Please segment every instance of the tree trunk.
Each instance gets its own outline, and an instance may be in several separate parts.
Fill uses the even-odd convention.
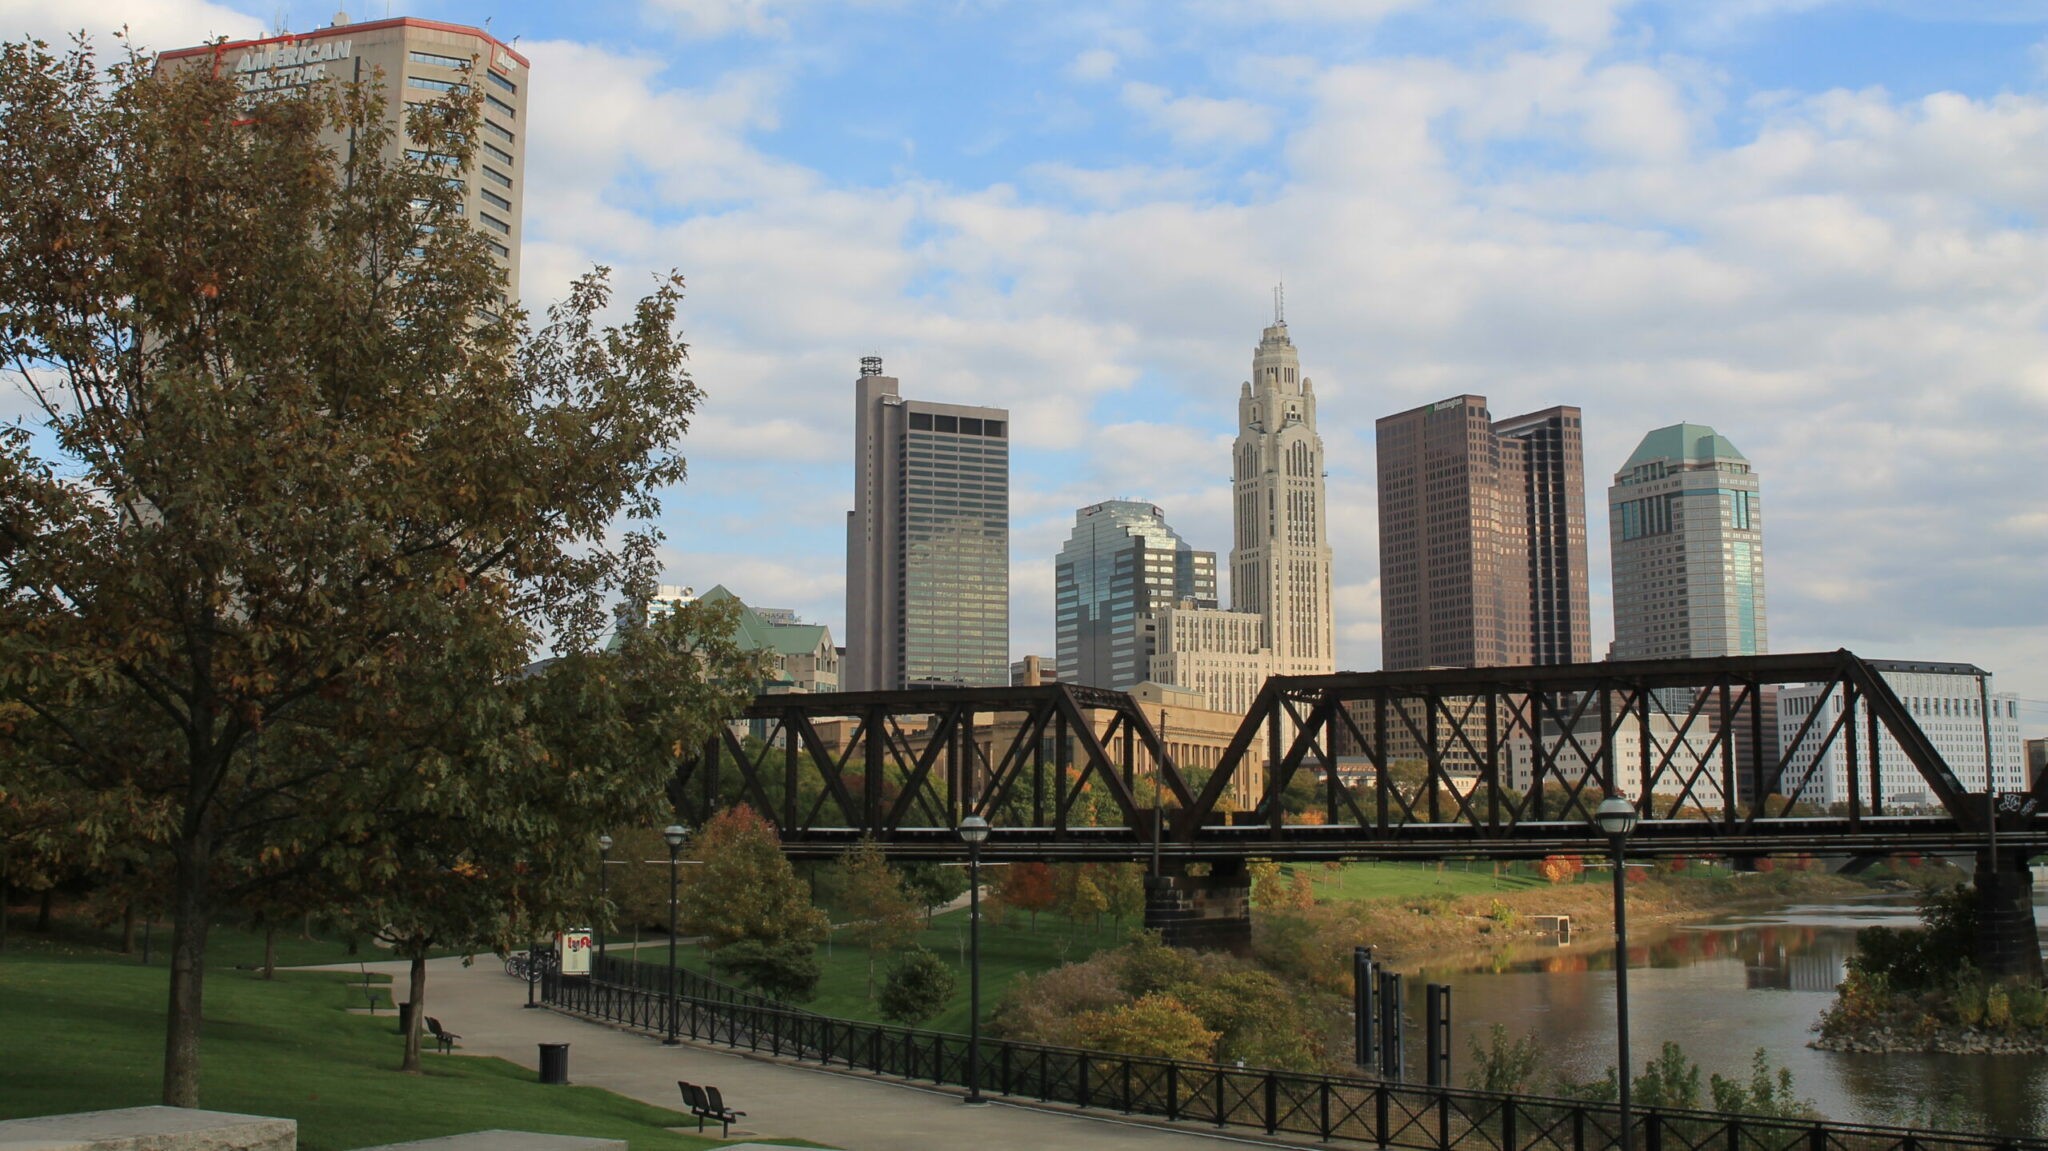
[[[133,901],[124,904],[122,912],[122,940],[120,954],[131,954],[135,951],[136,923]]]
[[[38,914],[35,926],[35,930],[42,933],[47,933],[52,929],[54,888],[45,888],[41,894]]]
[[[410,959],[409,1008],[407,1014],[402,1072],[420,1073],[420,1035],[424,1018],[426,975],[426,945],[416,949]]]
[[[7,880],[4,875],[0,875],[0,951],[4,951],[6,947],[7,936],[8,914],[10,902],[10,888]]]
[[[176,850],[173,901],[173,926],[163,1079],[162,1102],[168,1106],[198,1107],[200,1091],[200,1043],[203,1020],[203,973],[209,921],[208,872],[212,854],[209,836],[189,833]]]
[[[268,980],[275,980],[276,954],[276,937],[277,931],[274,926],[266,926],[265,933],[265,945],[263,971],[263,979]]]

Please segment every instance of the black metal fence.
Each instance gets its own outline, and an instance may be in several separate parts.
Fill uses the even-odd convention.
[[[1142,1057],[983,1038],[980,1090],[996,1094],[1212,1125],[1424,1151],[1604,1151],[1621,1146],[1619,1109],[1610,1104]],[[885,1075],[946,1085],[966,1086],[967,1036],[841,1019],[790,1007],[685,971],[608,957],[586,978],[544,976],[543,1000],[559,1010],[637,1029]],[[1980,1135],[1640,1107],[1631,1112],[1638,1151],[2048,1151],[2048,1139]]]

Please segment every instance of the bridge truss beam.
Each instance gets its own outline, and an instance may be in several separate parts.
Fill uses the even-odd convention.
[[[1525,858],[1597,848],[1588,816],[1605,794],[1631,792],[1643,817],[1632,843],[1645,854],[1959,850],[1983,844],[1988,806],[1959,780],[1872,663],[1840,651],[1789,655],[1279,677],[1270,679],[1206,779],[1192,780],[1174,762],[1144,712],[1126,694],[1070,685],[759,697],[745,714],[759,740],[726,731],[680,766],[671,791],[683,818],[694,820],[741,801],[771,816],[792,855],[830,855],[867,836],[896,856],[954,857],[962,852],[951,830],[970,811],[994,824],[988,859],[1137,859],[1477,857]],[[1898,746],[1932,802],[1902,813],[1881,768],[1881,735]],[[1798,684],[1822,689],[1779,747],[1766,715],[1770,689]],[[2048,822],[2032,812],[2000,823],[1999,841],[2013,851],[2048,851]],[[1832,755],[1846,762],[1847,796],[1827,815],[1813,810],[1823,785],[1816,765]],[[1314,814],[1287,811],[1290,784],[1305,772],[1314,780]]]

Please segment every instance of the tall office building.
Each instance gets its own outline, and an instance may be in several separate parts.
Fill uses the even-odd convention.
[[[1231,553],[1232,611],[1264,616],[1268,644],[1278,674],[1325,674],[1335,670],[1332,565],[1327,533],[1323,445],[1316,430],[1316,402],[1311,381],[1300,374],[1298,356],[1289,338],[1283,314],[1276,309],[1275,323],[1265,329],[1253,355],[1252,378],[1241,385],[1239,408],[1240,430],[1233,449],[1234,507],[1234,545]]]
[[[1166,522],[1160,508],[1143,502],[1116,500],[1078,509],[1074,530],[1057,557],[1055,565],[1057,664],[1062,681],[1120,690],[1149,679],[1156,638],[1144,619],[1185,599],[1213,609],[1216,602],[1216,555],[1192,549]]]
[[[1649,432],[1616,475],[1608,492],[1616,659],[1687,658],[1762,654],[1768,651],[1759,478],[1735,446],[1708,426],[1681,423]]]
[[[1383,656],[1386,670],[1439,666],[1506,666],[1590,661],[1591,650],[1580,411],[1573,407],[1557,407],[1495,422],[1484,397],[1464,394],[1377,421]]]
[[[1972,664],[1872,660],[1869,665],[1881,675],[1967,791],[1981,791],[1989,781],[2000,792],[2021,792],[2031,788],[2017,694],[1989,692],[1989,675]],[[1861,746],[1852,764],[1847,738],[1838,732],[1830,742],[1826,737],[1839,724],[1863,731],[1871,727],[1866,706],[1844,724],[1842,692],[1822,683],[1781,688],[1776,721],[1786,766],[1776,791],[1820,807],[1849,801],[1851,767],[1858,773],[1856,795],[1867,808],[1873,800],[1872,782],[1868,775],[1869,744]],[[1888,731],[1878,728],[1878,788],[1883,802],[1890,807],[1931,807],[1937,803],[1927,784]],[[1991,778],[1986,775],[1986,751],[1992,763]]]
[[[866,357],[856,386],[855,505],[847,520],[847,653],[842,678],[848,690],[888,690],[941,685],[1001,686],[1009,684],[1008,413],[1005,409],[907,400],[899,394],[899,380],[883,374],[880,357]]]
[[[508,294],[516,299],[519,286],[528,60],[487,32],[471,27],[410,17],[351,23],[340,13],[332,25],[303,34],[287,34],[261,40],[231,41],[165,52],[158,57],[160,67],[208,67],[231,76],[251,99],[289,92],[320,81],[371,81],[381,74],[392,134],[389,148],[431,163],[452,164],[454,158],[429,155],[411,144],[405,132],[406,109],[476,85],[483,95],[480,131],[469,167],[449,175],[463,181],[464,213],[505,269]],[[349,146],[349,140],[337,136],[332,143],[338,152]]]

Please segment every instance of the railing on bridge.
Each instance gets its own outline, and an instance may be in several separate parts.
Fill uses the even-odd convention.
[[[1607,792],[1635,794],[1642,818],[1632,850],[1657,853],[1829,850],[1956,850],[1994,831],[1982,780],[1960,781],[1882,676],[1887,667],[1841,652],[1705,659],[1272,677],[1204,780],[1181,770],[1143,708],[1123,693],[1073,686],[762,696],[745,713],[763,739],[752,743],[727,730],[679,766],[670,794],[689,823],[741,801],[771,817],[791,854],[832,855],[860,837],[881,839],[894,855],[960,853],[951,829],[970,811],[991,821],[987,858],[1121,856],[1462,854],[1523,857],[1595,847],[1587,816]],[[1881,770],[1880,745],[1888,736],[1919,775],[1916,812],[1900,814],[1898,788]],[[2016,847],[2048,850],[2048,824],[2031,807],[2006,820]],[[1289,817],[1282,796],[1302,772],[1313,775],[1318,811]],[[1814,684],[1782,731],[1774,717],[1777,688]],[[1829,770],[1844,781],[1833,812],[1816,812]],[[1964,665],[1940,665],[1953,674],[1982,674]]]
[[[1425,1151],[1601,1151],[1621,1145],[1619,1108],[1610,1104],[1143,1057],[984,1038],[981,1059],[982,1092],[1185,1122]],[[675,977],[680,994],[666,993],[670,973],[658,966],[606,956],[588,978],[546,976],[543,1001],[558,1010],[658,1034],[670,1027],[689,1039],[909,1080],[966,1087],[966,1036],[833,1018],[789,1007],[684,971]],[[1656,1151],[2048,1151],[2048,1140],[1640,1107],[1632,1109],[1636,1148]]]

